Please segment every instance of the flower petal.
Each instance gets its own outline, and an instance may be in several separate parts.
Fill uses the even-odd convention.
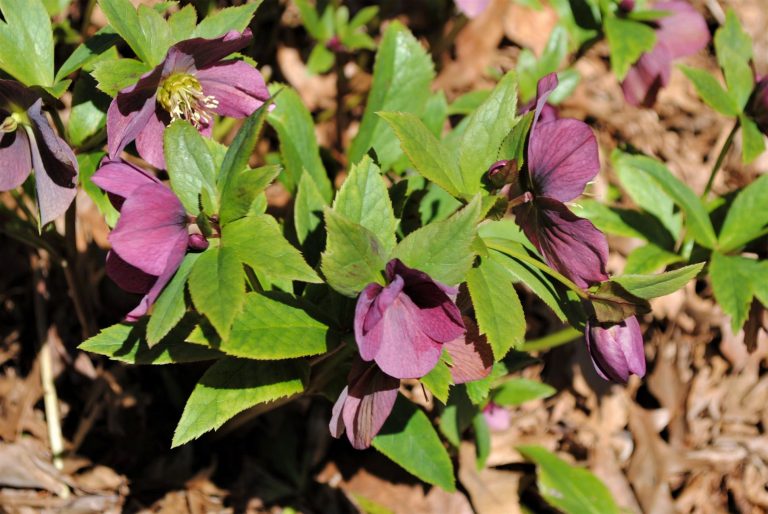
[[[332,409],[332,416],[329,425],[329,430],[333,438],[339,438],[345,431],[344,421],[342,417],[342,410],[348,398],[348,391],[349,387],[345,386],[335,403]]]
[[[491,430],[500,432],[508,429],[511,425],[511,413],[505,407],[497,405],[490,401],[483,410],[482,412],[487,424]]]
[[[621,85],[625,99],[630,105],[651,108],[655,103],[659,90],[668,84],[670,77],[672,59],[669,52],[664,45],[657,45],[652,51],[644,54],[639,59],[629,70]]]
[[[686,1],[669,1],[654,4],[653,8],[657,10],[670,11],[671,15],[663,17],[658,20],[659,27],[656,33],[657,37],[657,45],[664,45],[672,59],[680,58],[694,54],[706,47],[710,40],[710,33],[705,19],[695,8]]]
[[[233,30],[228,32],[222,36],[213,39],[195,38],[180,42],[173,46],[169,51],[169,55],[176,50],[193,58],[195,67],[199,70],[209,66],[214,63],[247,46],[253,39],[251,30],[247,29],[241,33]]]
[[[134,309],[126,315],[126,321],[136,321],[147,313],[152,304],[154,303],[164,288],[174,275],[184,257],[186,249],[186,237],[180,237],[175,243],[175,247],[172,256],[178,256],[178,258],[169,259],[166,269],[159,276],[151,288]]]
[[[583,122],[572,119],[560,119],[538,124],[531,132],[528,148],[528,172],[534,187],[534,195],[552,198],[564,202],[572,200],[582,193],[586,184],[596,176],[600,168],[597,142],[591,128]]]
[[[184,256],[188,239],[186,213],[181,203],[172,191],[162,184],[149,184],[138,187],[125,201],[121,210],[121,215],[114,229],[108,237],[114,251],[125,261],[147,273],[158,276],[165,271],[169,263],[175,262],[177,267]]]
[[[355,337],[361,357],[366,361],[373,360],[379,348],[380,340],[375,340],[367,336],[367,332],[371,329],[366,328],[366,322],[369,327],[374,325],[381,317],[381,313],[374,305],[377,299],[384,287],[376,283],[371,283],[361,292],[356,305],[354,321],[354,327]],[[370,315],[371,321],[367,321]]]
[[[483,378],[490,374],[494,361],[492,350],[484,335],[480,335],[476,323],[469,318],[465,317],[466,334],[444,344],[445,349],[451,358],[452,364],[450,371],[455,385]]]
[[[107,133],[109,157],[115,160],[128,144],[135,140],[138,135],[145,127],[156,108],[156,100],[155,96],[161,79],[162,67],[157,67],[141,77],[136,84],[120,91],[110,104],[107,114]]]
[[[196,75],[206,96],[212,96],[219,102],[215,112],[223,116],[242,118],[249,116],[265,103],[270,95],[260,71],[242,61],[227,61],[218,63],[198,71]]]
[[[535,111],[531,129],[531,133],[532,133],[537,124],[546,105],[549,95],[555,90],[558,85],[558,78],[556,73],[551,73],[539,79],[537,86],[537,91],[535,103]],[[542,122],[547,120],[541,120]]]
[[[366,367],[361,363],[354,362],[350,375],[349,386],[347,392],[348,396],[342,410],[342,415],[348,438],[353,447],[357,449],[364,449],[370,446],[372,440],[382,427],[392,410],[396,401],[400,381],[383,373],[376,365],[370,365]]]
[[[490,3],[490,0],[456,0],[456,4],[459,10],[469,18],[474,18],[480,15],[487,8]]]
[[[164,157],[164,142],[163,135],[166,127],[171,121],[170,116],[164,109],[157,107],[147,121],[145,125],[136,137],[136,149],[140,156],[151,165],[159,169],[165,169],[166,165]]]
[[[35,103],[40,97],[30,89],[24,86],[20,83],[14,80],[10,80],[0,79],[0,109],[9,110],[12,105],[25,110]]]
[[[636,317],[632,316],[620,323],[606,328],[599,325],[592,319],[587,322],[585,337],[589,352],[596,370],[601,377],[615,382],[626,383],[631,373],[641,377],[645,375],[646,367],[642,332]]]
[[[98,187],[111,194],[112,202],[118,210],[122,207],[124,199],[131,195],[138,187],[149,184],[159,184],[160,181],[143,170],[131,164],[124,161],[112,161],[106,158],[102,162],[100,168],[92,175],[92,180]]]
[[[113,251],[109,251],[106,260],[106,273],[120,288],[127,292],[137,294],[145,294],[152,288],[158,277],[146,273],[124,261]]]
[[[22,184],[30,174],[32,169],[31,153],[29,140],[23,130],[17,130],[15,132],[0,134],[0,160],[3,164],[3,168],[0,172],[0,191],[6,191],[14,189]]]
[[[543,197],[538,197],[533,201],[513,209],[518,224],[532,243],[537,247],[551,267],[569,278],[580,287],[584,288],[607,279],[606,266],[608,255],[608,246],[605,236],[588,220],[576,216],[563,204],[559,201]]]

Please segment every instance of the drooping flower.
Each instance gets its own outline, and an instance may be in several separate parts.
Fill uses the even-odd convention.
[[[348,386],[344,388],[333,408],[329,427],[332,437],[339,438],[346,431],[347,437],[354,448],[359,449],[369,448],[372,440],[378,433],[393,409],[397,396],[400,381],[384,373],[374,364],[365,363],[357,357],[352,366],[348,380]]]
[[[33,91],[12,80],[0,80],[0,160],[4,168],[0,174],[0,191],[12,190],[21,185],[34,168],[35,174],[36,196],[41,226],[57,218],[65,212],[75,197],[78,172],[78,164],[73,152],[63,139],[57,136],[41,109],[43,101]]]
[[[385,274],[389,285],[383,286],[376,283],[369,284],[362,292],[357,303],[354,322],[355,337],[363,360],[374,361],[386,374],[396,378],[419,378],[430,372],[439,360],[444,344],[462,336],[465,330],[460,311],[451,297],[456,295],[458,291],[435,281],[424,272],[409,268],[396,258],[387,263]]]
[[[591,129],[583,122],[572,119],[557,119],[542,121],[540,117],[548,96],[557,87],[557,77],[553,72],[539,81],[533,121],[527,143],[527,161],[506,192],[510,197],[516,221],[531,242],[536,246],[550,266],[569,278],[581,288],[607,279],[606,266],[608,247],[605,237],[590,221],[574,215],[564,203],[573,200],[582,193],[587,183],[599,173],[599,163],[597,143]],[[492,166],[488,174],[493,175],[506,161],[501,161]]]
[[[599,375],[604,379],[622,383],[627,383],[630,373],[641,377],[645,376],[646,365],[643,347],[643,335],[636,317],[632,316],[619,323],[604,327],[592,320],[587,322],[586,333],[587,346],[595,368]]]
[[[747,115],[755,121],[759,128],[764,134],[768,134],[768,75],[759,79],[756,84],[747,106],[746,111]]]
[[[456,0],[456,4],[459,11],[469,18],[475,18],[484,12],[489,5],[491,0]]]
[[[671,13],[655,21],[656,44],[650,52],[644,53],[636,63],[632,66],[621,84],[625,99],[630,105],[652,107],[660,89],[668,84],[670,77],[672,60],[695,54],[709,44],[710,36],[705,19],[685,0],[672,0],[653,4],[653,9]],[[633,8],[634,4],[629,2],[626,7]]]
[[[135,321],[146,313],[179,267],[188,249],[203,250],[208,244],[201,234],[189,234],[189,218],[181,202],[171,190],[157,179],[131,164],[106,160],[92,178],[93,182],[107,192],[120,213],[118,222],[108,238],[113,248],[107,255],[106,272],[124,291],[145,295],[137,306],[125,317],[129,321]]]
[[[270,97],[263,78],[255,68],[243,61],[222,59],[250,44],[252,37],[250,30],[241,33],[232,30],[223,36],[213,39],[196,38],[180,42],[170,48],[163,62],[140,78],[136,84],[120,91],[108,109],[107,126],[109,157],[115,161],[123,149],[134,140],[140,156],[157,168],[165,168],[163,152],[163,130],[174,119],[186,119],[206,136],[211,132],[214,114],[238,118],[248,117]]]

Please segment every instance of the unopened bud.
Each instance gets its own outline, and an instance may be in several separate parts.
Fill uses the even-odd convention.
[[[620,11],[624,13],[628,13],[635,9],[635,0],[621,0],[619,3],[618,7]]]
[[[512,159],[513,160],[501,160],[496,162],[490,166],[487,175],[489,182],[494,186],[499,188],[508,183],[512,174],[517,171],[517,165],[516,160]]]
[[[194,233],[189,235],[188,240],[188,248],[195,251],[202,251],[206,250],[209,246],[209,242],[202,234]]]
[[[335,53],[341,52],[344,48],[344,46],[341,42],[340,38],[336,35],[335,35],[329,39],[326,44],[326,48],[331,51]]]

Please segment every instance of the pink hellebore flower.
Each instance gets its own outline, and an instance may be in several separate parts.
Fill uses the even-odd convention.
[[[243,118],[252,114],[270,97],[262,75],[247,62],[222,59],[249,44],[253,37],[249,29],[242,33],[231,31],[217,39],[196,38],[180,42],[170,48],[163,62],[140,78],[136,84],[120,91],[108,109],[107,125],[109,158],[115,160],[126,146],[135,140],[138,154],[156,168],[166,168],[163,153],[163,130],[172,121],[178,119],[187,120],[206,136],[211,133],[214,113],[235,118]]]
[[[486,422],[492,431],[501,432],[507,430],[511,425],[511,413],[505,407],[497,405],[492,400],[483,408],[482,412]]]
[[[62,215],[67,209],[75,197],[78,171],[78,164],[74,154],[65,141],[56,135],[42,111],[42,101],[39,96],[19,83],[11,80],[0,80],[0,161],[4,167],[0,175],[0,191],[7,191],[17,188],[25,181],[34,168],[35,174],[36,198],[42,226]]]
[[[587,322],[586,333],[586,341],[595,369],[602,378],[621,383],[627,383],[630,373],[641,377],[645,375],[646,369],[646,364],[643,346],[643,335],[636,317],[632,316],[619,323],[606,327],[602,327],[593,320]]]
[[[599,164],[597,143],[591,129],[583,122],[572,119],[552,119],[545,121],[540,118],[548,96],[557,87],[557,76],[553,73],[539,80],[534,117],[527,144],[527,161],[520,174],[518,184],[512,184],[508,192],[517,224],[521,227],[528,238],[540,251],[550,266],[572,280],[581,288],[607,279],[606,266],[608,248],[606,238],[590,221],[574,215],[564,203],[579,197],[588,182],[599,173]],[[489,172],[491,176],[507,163],[501,161],[492,166]]]
[[[129,163],[106,160],[91,180],[108,193],[121,215],[109,238],[112,248],[107,257],[106,272],[120,287],[128,292],[145,295],[137,307],[126,316],[127,321],[136,321],[146,313],[179,267],[188,249],[204,250],[209,244],[200,234],[189,234],[189,218],[181,202],[171,190],[157,179]]]
[[[456,4],[460,12],[469,18],[474,18],[478,16],[487,9],[491,0],[456,0]]]
[[[634,106],[652,107],[655,102],[659,90],[669,83],[672,60],[695,54],[706,46],[711,38],[705,19],[685,0],[672,0],[653,4],[651,8],[672,13],[655,21],[657,42],[652,50],[642,55],[638,61],[631,67],[621,85],[626,101]],[[634,4],[627,4],[628,8],[633,8]]]
[[[385,275],[389,283],[386,287],[376,283],[369,284],[362,292],[357,303],[354,322],[355,336],[363,361],[374,360],[384,373],[396,378],[419,378],[429,373],[439,361],[444,344],[465,335],[465,328],[460,312],[453,299],[458,291],[435,281],[425,273],[409,268],[396,258],[386,265]]]

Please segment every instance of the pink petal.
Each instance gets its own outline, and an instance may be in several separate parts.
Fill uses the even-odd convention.
[[[166,165],[164,157],[164,149],[163,136],[165,128],[170,122],[170,116],[166,111],[158,107],[149,118],[145,125],[138,134],[136,140],[136,149],[140,156],[151,165],[159,169],[165,169]]]
[[[249,116],[265,103],[270,95],[263,78],[260,72],[250,65],[241,61],[225,61],[200,70],[196,74],[205,95],[214,97],[219,103],[215,110],[219,115],[237,118],[243,118]]]
[[[355,337],[362,359],[366,361],[372,360],[378,351],[380,341],[367,338],[366,334],[370,329],[376,323],[381,319],[381,312],[379,308],[373,307],[378,297],[384,288],[379,284],[371,283],[362,291],[358,299],[356,306],[354,321],[354,327]],[[367,321],[370,316],[371,321]],[[367,322],[368,328],[365,327]]]
[[[29,175],[32,169],[31,153],[29,140],[23,130],[18,130],[12,133],[0,134],[0,160],[3,164],[3,169],[0,173],[0,191],[6,191],[14,189],[22,184]]]
[[[353,366],[350,376],[347,399],[342,410],[342,416],[349,441],[355,449],[363,449],[369,447],[373,438],[378,433],[393,409],[398,394],[399,380],[386,375],[379,370],[374,364],[366,366],[356,361]]]
[[[166,270],[170,263],[174,263],[177,268],[185,253],[188,239],[186,213],[181,203],[172,191],[162,184],[149,184],[138,187],[125,201],[121,210],[121,215],[114,229],[109,236],[113,249],[123,260],[149,274],[159,276]]]
[[[176,260],[172,259],[168,261],[166,269],[162,272],[146,295],[141,300],[139,305],[126,315],[126,321],[136,321],[147,313],[150,307],[155,301],[169,281],[171,280],[183,259],[186,248],[186,239],[178,239],[174,254],[181,256]]]
[[[335,403],[332,409],[332,416],[329,425],[329,431],[334,438],[339,438],[345,431],[344,421],[342,418],[342,410],[348,398],[348,391],[349,387],[345,386]]]
[[[157,67],[141,77],[139,81],[134,85],[122,90],[110,104],[107,114],[107,134],[109,155],[110,159],[117,159],[119,155],[128,144],[135,140],[138,135],[144,128],[155,111],[156,105],[155,97],[161,78],[162,71],[161,67]]]
[[[534,195],[544,196],[564,202],[572,200],[582,193],[587,183],[596,176],[600,168],[597,142],[593,133],[589,126],[580,121],[572,119],[560,119],[538,124],[531,133],[528,149],[528,167],[530,176],[534,186]]]
[[[169,51],[169,56],[172,50],[177,50],[182,53],[193,57],[195,67],[199,70],[207,67],[214,63],[247,46],[253,39],[251,30],[247,29],[241,33],[233,30],[228,32],[224,35],[213,39],[196,38],[183,41],[176,44]]]
[[[500,432],[508,429],[511,425],[511,413],[506,408],[497,405],[492,402],[490,402],[483,410],[482,412],[487,424],[491,430]]]
[[[480,15],[484,11],[485,11],[490,3],[490,0],[456,0],[456,4],[459,10],[469,18],[474,18]]]
[[[657,37],[657,44],[665,46],[672,60],[694,54],[706,47],[710,40],[710,33],[704,17],[691,5],[685,1],[657,2],[652,8],[659,10],[669,11],[674,13],[658,20],[659,27],[656,33]]]
[[[630,105],[651,108],[655,103],[659,90],[668,84],[670,78],[672,58],[664,45],[657,45],[651,52],[643,54],[640,58],[629,70],[621,85],[625,99]]]
[[[585,334],[586,342],[596,370],[601,377],[610,380],[621,383],[626,383],[631,373],[641,377],[645,375],[646,367],[642,332],[636,317],[632,316],[621,323],[605,328],[598,325],[593,321],[588,321]]]
[[[452,363],[450,370],[455,385],[484,378],[490,374],[494,361],[492,350],[485,336],[480,335],[476,323],[469,318],[465,317],[466,334],[443,344],[451,359]]]
[[[584,288],[607,279],[606,266],[608,255],[608,246],[604,235],[588,220],[576,216],[559,201],[543,197],[538,197],[533,201],[513,209],[517,224],[521,227],[528,238],[539,250],[552,268],[569,278],[578,286]]]
[[[122,161],[112,161],[105,157],[99,169],[92,175],[92,181],[99,187],[112,195],[118,197],[119,201],[113,203],[119,211],[125,198],[129,196],[139,187],[149,184],[159,184],[160,181],[143,170],[129,163]]]

